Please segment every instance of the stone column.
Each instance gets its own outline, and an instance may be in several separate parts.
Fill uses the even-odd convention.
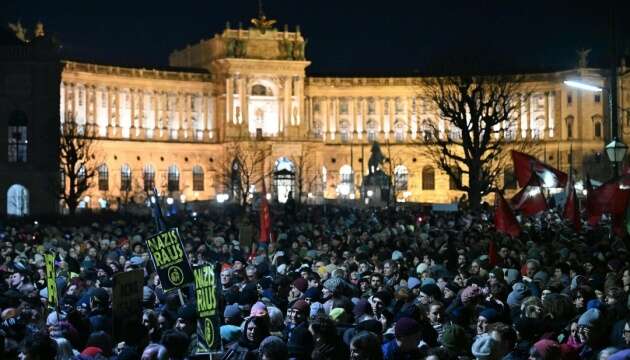
[[[225,81],[226,81],[225,90],[226,90],[225,99],[226,109],[225,107],[226,124],[231,123],[235,124],[234,120],[232,116],[232,100],[233,96],[232,83],[232,79],[231,77],[227,77]]]
[[[288,127],[291,123],[291,103],[292,105],[291,96],[291,91],[292,81],[291,77],[287,77],[283,78],[283,102],[284,100],[283,109],[283,129],[286,137],[288,134]]]
[[[329,107],[330,105],[328,97],[321,97],[320,106],[320,110],[322,117],[322,128],[323,140],[327,140],[330,137],[328,124],[329,122]]]
[[[377,107],[377,112],[379,120],[380,134],[377,138],[382,141],[384,138],[385,115],[384,113],[385,103],[385,98],[381,97],[378,98]]]
[[[336,140],[338,138],[337,133],[337,125],[339,110],[339,98],[337,97],[333,97],[331,105],[331,113],[329,129],[330,129],[331,137],[332,140]]]
[[[357,119],[356,102],[354,97],[350,97],[348,98],[347,99],[348,109],[350,120],[350,137],[353,142],[356,139],[357,135]]]
[[[555,93],[552,89],[552,91],[548,92],[547,105],[548,114],[547,119],[548,136],[552,139],[556,136],[554,131],[556,127],[555,120]]]
[[[305,112],[305,108],[304,85],[304,81],[303,77],[298,77],[296,83],[297,84],[295,93],[297,98],[298,106],[298,116],[296,120],[296,124],[294,125],[301,125]]]
[[[185,95],[178,91],[177,95],[176,118],[176,128],[178,129],[177,134],[177,141],[184,141],[186,137],[185,130],[183,125],[185,113],[185,109],[186,103]]]
[[[249,92],[247,88],[247,78],[243,77],[240,80],[241,92],[240,90],[241,96],[241,123],[244,124],[248,129],[249,125]]]
[[[521,101],[520,99],[521,104],[520,109],[521,132],[521,138],[524,139],[529,139],[529,123],[527,97],[523,95],[521,95]]]
[[[531,129],[537,129],[538,131],[535,116],[535,112],[536,94],[532,94],[529,101],[529,110],[530,130],[530,138],[534,136],[531,133]]]
[[[368,112],[368,103],[367,105],[368,99],[364,97],[360,99],[361,114],[360,123],[361,127],[360,136],[361,138],[366,139],[367,138],[366,134],[367,134],[366,130],[367,126]]]
[[[160,127],[159,120],[162,116],[163,111],[162,110],[163,106],[161,106],[163,99],[163,92],[158,90],[154,91],[154,96],[152,100],[152,103],[154,114],[153,139],[159,139],[160,137],[161,131]]]

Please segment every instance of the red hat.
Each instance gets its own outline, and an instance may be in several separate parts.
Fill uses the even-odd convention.
[[[86,347],[81,353],[81,355],[87,356],[92,358],[97,356],[97,355],[102,353],[103,351],[101,348],[92,346],[88,346],[90,347]]]
[[[232,268],[232,266],[231,265],[227,263],[223,263],[222,265],[221,272],[223,272],[227,270],[231,270]]]
[[[304,300],[300,299],[301,300],[297,300],[292,306],[292,309],[296,310],[303,313],[309,313],[310,309],[310,305]]]
[[[308,284],[307,280],[302,277],[299,277],[293,282],[293,286],[301,292],[303,293],[307,290]]]

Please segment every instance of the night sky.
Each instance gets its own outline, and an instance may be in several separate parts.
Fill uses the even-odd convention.
[[[406,75],[461,71],[474,67],[483,71],[549,71],[573,68],[576,63],[576,49],[592,47],[591,64],[605,66],[610,47],[609,14],[613,0],[583,2],[573,1],[516,1],[512,0],[492,1],[416,1],[293,0],[264,0],[264,9],[267,16],[278,20],[278,30],[288,23],[291,31],[299,24],[304,36],[309,39],[306,55],[312,63],[307,73],[319,75]],[[43,20],[47,33],[54,33],[64,45],[64,58],[106,64],[148,67],[167,67],[169,52],[221,32],[228,20],[235,28],[239,21],[246,25],[257,13],[257,0],[198,0],[113,1],[1,0],[0,19],[3,25],[21,19],[23,24],[31,28],[37,20]],[[630,21],[623,20],[630,12],[630,1],[616,1],[618,49],[620,55],[630,48]]]

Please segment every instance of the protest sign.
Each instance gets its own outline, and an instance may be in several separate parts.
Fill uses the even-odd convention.
[[[139,336],[142,319],[142,305],[143,295],[144,275],[143,270],[136,269],[131,271],[118,273],[114,275],[114,281],[112,293],[112,303],[113,317],[114,335],[116,342],[126,341],[127,342],[132,342]]]
[[[177,229],[170,229],[161,232],[147,239],[147,245],[164,291],[170,291],[184,286],[193,282],[193,275]]]
[[[47,288],[48,302],[49,306],[53,307],[57,307],[59,305],[58,298],[57,286],[56,281],[56,276],[54,260],[55,260],[55,255],[51,253],[44,254],[46,269],[46,280]]]
[[[197,309],[199,318],[197,327],[201,341],[197,343],[202,343],[206,346],[198,346],[197,353],[206,352],[219,349],[221,345],[219,329],[219,319],[217,315],[217,310],[218,306],[217,302],[218,298],[217,293],[217,279],[213,265],[202,265],[194,268],[195,290]]]

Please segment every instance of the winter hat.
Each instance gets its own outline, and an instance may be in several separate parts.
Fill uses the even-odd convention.
[[[270,327],[272,331],[282,329],[284,322],[284,317],[282,311],[276,307],[272,306],[269,306],[268,309],[270,321]]]
[[[520,274],[519,274],[518,270],[509,268],[511,269],[509,269],[506,270],[505,279],[509,285],[511,285],[517,282],[519,279]]]
[[[521,282],[517,282],[512,287],[513,291],[508,295],[507,300],[507,304],[512,307],[519,306],[528,293],[528,290],[525,284]]]
[[[409,277],[407,281],[407,286],[409,289],[413,289],[418,286],[421,285],[421,281],[418,278],[414,277]]]
[[[392,260],[396,261],[403,258],[403,256],[402,252],[401,252],[397,250],[393,251],[391,258]]]
[[[268,315],[268,313],[267,308],[265,304],[259,301],[252,306],[250,313],[250,316],[257,317],[263,317]]]
[[[260,343],[258,351],[262,358],[265,353],[269,358],[276,359],[289,359],[288,350],[287,346],[284,341],[280,338],[276,336],[268,336]]]
[[[220,333],[221,339],[228,343],[231,342],[235,341],[239,339],[241,334],[241,330],[240,327],[233,325],[224,325],[220,327]]]
[[[293,286],[298,290],[303,293],[307,290],[308,285],[307,280],[302,277],[299,277],[293,282]]]
[[[474,301],[477,297],[481,296],[481,289],[477,287],[469,286],[468,285],[461,293],[461,300],[464,305],[468,304]]]
[[[306,299],[310,299],[313,301],[318,301],[320,297],[320,292],[318,288],[308,288],[303,294],[303,298]]]
[[[353,314],[355,318],[356,319],[357,319],[364,315],[373,315],[372,307],[370,303],[365,299],[360,299],[355,305],[353,309]]]
[[[479,313],[479,317],[484,317],[487,321],[489,323],[495,323],[498,317],[498,313],[495,309],[491,308],[486,308]]]
[[[192,305],[194,304],[189,304],[182,307],[178,310],[177,317],[186,320],[192,320],[196,319],[197,315],[196,306]]]
[[[417,266],[416,270],[417,274],[421,274],[428,270],[428,265],[425,263],[421,263]]]
[[[533,345],[537,352],[543,360],[550,359],[560,359],[560,349],[559,344],[555,341],[547,339],[544,339],[537,342]]]
[[[462,326],[454,324],[449,325],[445,325],[442,336],[442,343],[443,347],[450,351],[459,351],[467,347],[468,343],[468,337],[466,331]]]
[[[94,358],[103,352],[104,351],[100,348],[93,346],[87,346],[81,353],[81,355],[86,356],[90,358]]]
[[[421,329],[417,321],[407,317],[403,317],[396,322],[394,330],[395,336],[398,339],[418,333]]]
[[[593,299],[587,302],[587,310],[592,309],[597,309],[599,310],[602,306],[603,305],[601,301],[597,299]]]
[[[310,305],[305,301],[301,299],[299,300],[298,300],[293,304],[291,308],[305,314],[307,314],[309,313]]]
[[[581,315],[578,320],[578,325],[581,326],[593,327],[597,324],[601,317],[601,314],[599,310],[595,308],[593,308],[588,310]]]
[[[330,311],[329,316],[333,321],[338,321],[340,317],[341,317],[345,314],[345,310],[342,308],[334,308]]]
[[[433,284],[425,284],[427,285],[423,285],[420,289],[421,292],[437,300],[441,297],[441,291],[439,287],[437,285]]]
[[[226,306],[224,310],[224,318],[236,318],[241,316],[239,315],[241,315],[239,307],[237,303]]]
[[[494,355],[493,353],[499,343],[489,335],[485,334],[478,338],[473,344],[471,348],[472,355],[476,357],[476,359],[490,359]]]

